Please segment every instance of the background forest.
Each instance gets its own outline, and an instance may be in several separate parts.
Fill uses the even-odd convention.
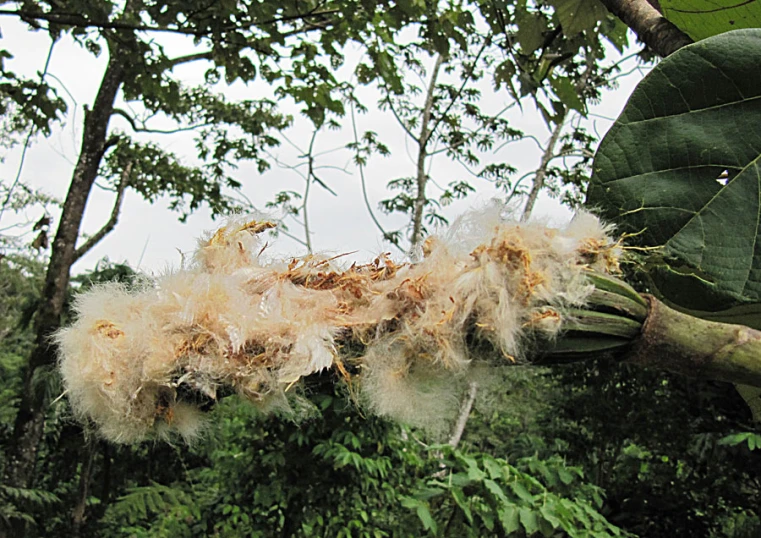
[[[126,195],[166,206],[183,220],[200,211],[215,216],[264,210],[279,220],[278,236],[309,252],[317,248],[311,215],[319,196],[341,196],[329,178],[337,167],[360,187],[352,204],[367,214],[386,248],[399,258],[414,253],[426,234],[445,224],[479,192],[500,199],[526,221],[546,194],[574,209],[585,199],[601,134],[594,131],[590,109],[627,72],[650,66],[689,43],[736,27],[761,27],[761,15],[754,2],[739,14],[690,19],[679,2],[568,0],[354,0],[208,1],[0,0],[0,26],[8,20],[49,38],[49,61],[58,43],[75,44],[105,62],[93,101],[73,104],[48,63],[30,76],[12,63],[16,42],[0,43],[0,139],[4,155],[21,155],[18,169],[0,179],[0,536],[532,536],[761,537],[761,431],[734,385],[645,370],[609,359],[552,368],[502,368],[464,394],[458,419],[433,433],[365,415],[328,374],[311,376],[304,388],[305,400],[287,416],[266,416],[233,396],[216,403],[206,435],[194,446],[162,442],[125,446],[107,443],[73,417],[62,389],[48,335],[69,321],[73,296],[101,282],[117,280],[128,286],[140,276],[130,265],[87,257],[116,229]],[[24,157],[34,142],[77,124],[77,158],[61,199],[24,175]],[[536,146],[534,163],[517,166],[499,150],[524,141]],[[411,162],[400,176],[389,170],[380,187],[372,183],[392,152],[406,152]],[[377,129],[362,130],[362,114],[396,124],[402,139],[385,140]],[[257,186],[258,175],[276,167],[296,181]],[[650,284],[634,262],[625,273],[644,292]],[[191,146],[192,159],[174,149],[172,141],[182,139]],[[181,70],[191,64],[203,75],[196,81]],[[104,217],[94,228],[85,210]],[[166,39],[183,39],[180,55]],[[290,161],[277,148],[294,146]],[[330,159],[339,150],[344,166]]]

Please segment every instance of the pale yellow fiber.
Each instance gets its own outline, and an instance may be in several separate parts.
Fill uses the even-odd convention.
[[[74,413],[93,422],[105,438],[121,443],[175,434],[191,440],[202,429],[204,409],[225,389],[264,407],[311,374],[335,368],[337,377],[349,382],[368,411],[417,425],[439,430],[457,409],[460,389],[467,384],[469,365],[489,348],[491,362],[510,364],[527,360],[526,352],[538,340],[556,337],[568,309],[582,305],[592,290],[584,276],[585,270],[616,271],[620,249],[595,217],[581,214],[565,230],[503,220],[496,207],[462,216],[448,231],[425,241],[422,260],[416,264],[394,262],[385,254],[364,265],[341,266],[341,259],[313,256],[290,260],[267,260],[262,232],[273,226],[267,222],[235,219],[202,240],[190,266],[128,290],[120,284],[103,285],[80,295],[76,302],[76,323],[58,333],[61,370]]]

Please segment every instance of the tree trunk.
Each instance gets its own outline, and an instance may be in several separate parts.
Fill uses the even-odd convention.
[[[80,154],[63,207],[59,225],[52,247],[40,304],[36,316],[35,325],[36,341],[25,372],[20,404],[12,436],[8,443],[4,473],[4,484],[15,487],[30,487],[33,480],[38,445],[43,435],[47,404],[46,391],[35,382],[36,375],[44,368],[55,364],[56,354],[49,337],[59,328],[70,277],[70,269],[75,260],[76,245],[88,198],[98,173],[100,163],[106,149],[106,139],[110,117],[116,97],[124,78],[124,68],[126,56],[123,51],[111,50],[108,65],[91,111],[86,111]]]

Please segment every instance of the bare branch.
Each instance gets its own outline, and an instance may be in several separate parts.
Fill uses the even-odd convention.
[[[551,161],[555,156],[554,151],[565,123],[562,119],[557,124],[554,129],[542,156],[539,167],[537,168],[533,182],[521,219],[524,222],[528,220],[530,216],[541,189],[544,187],[547,174],[547,170]]]
[[[121,140],[123,136],[117,135],[113,135],[106,140],[100,153],[102,157],[110,148],[116,146]]]
[[[433,156],[447,151],[454,150],[465,144],[490,126],[506,112],[517,104],[516,100],[512,102],[494,115],[486,122],[477,128],[469,132],[467,137],[462,138],[460,141],[436,149],[428,153],[429,156]],[[522,139],[515,139],[511,140],[508,140],[495,149],[492,153],[495,153],[510,143],[518,141]],[[529,138],[532,135],[524,135],[525,138]],[[540,143],[536,141],[540,148],[542,147]]]
[[[306,183],[303,201],[301,209],[304,219],[303,225],[304,229],[306,246],[307,250],[310,254],[313,252],[311,238],[311,234],[308,217],[308,202],[311,183],[314,177],[315,179],[313,164],[314,166],[314,158],[313,154],[314,144],[320,128],[315,128],[312,135],[306,157],[308,161],[308,170],[306,179]]]
[[[0,9],[0,16],[15,16],[29,23],[36,21],[44,21],[55,24],[83,28],[96,28],[116,30],[128,30],[179,34],[200,37],[209,35],[208,30],[200,30],[191,28],[154,26],[150,25],[128,23],[120,20],[114,21],[107,20],[99,21],[89,19],[78,13],[67,13],[63,12],[55,13],[34,12],[22,10],[14,10]],[[289,16],[285,16],[263,21],[253,21],[247,24],[223,27],[219,32],[246,29],[256,26],[267,26],[297,21],[301,20],[305,21],[310,18],[337,14],[339,10],[333,9],[318,12],[312,11]],[[304,28],[307,31],[323,27],[328,23],[321,21]]]
[[[79,247],[74,251],[74,263],[78,260],[95,246],[109,233],[113,230],[117,223],[125,191],[129,183],[129,177],[133,166],[133,162],[129,162],[123,171],[117,189],[117,195],[113,209],[110,218],[100,230],[90,237]]]
[[[134,132],[160,134],[172,134],[194,130],[200,127],[211,125],[211,123],[206,123],[198,124],[172,129],[155,129],[149,128],[144,125],[142,127],[138,126],[136,121],[130,114],[123,110],[115,107],[112,114],[120,116],[127,121]]]
[[[366,208],[373,222],[386,240],[392,237],[384,228],[377,218],[369,201],[367,190],[366,180],[364,172],[364,166],[359,162],[356,163],[359,171],[363,198]],[[354,104],[351,102],[351,115],[354,140],[355,144],[359,145],[359,140],[356,123]],[[390,241],[402,254],[404,251],[396,242]]]
[[[389,107],[393,115],[399,124],[410,138],[411,138],[417,143],[419,143],[419,139],[417,137],[409,128],[406,123],[399,115],[390,98],[387,98],[385,102]]]
[[[8,190],[7,195],[0,207],[0,220],[2,217],[6,208],[10,205],[13,193],[20,181],[23,170],[27,152],[31,144],[31,139],[37,134],[38,129],[33,126],[28,132],[24,142],[20,159],[16,175],[13,182]],[[49,69],[50,63],[56,42],[54,38],[51,42],[43,69],[39,74],[40,82],[43,83]]]
[[[212,51],[204,51],[206,52],[201,52],[182,56],[170,59],[168,59],[165,63],[168,67],[170,69],[178,65],[188,63],[199,60],[212,60]]]
[[[431,130],[431,133],[435,131],[454,105],[460,98],[467,84],[470,80],[477,66],[479,59],[491,42],[492,36],[490,33],[485,39],[483,43],[466,74],[455,96],[450,100],[449,104],[443,113],[441,114]]]

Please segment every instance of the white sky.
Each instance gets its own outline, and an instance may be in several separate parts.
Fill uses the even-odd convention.
[[[318,159],[318,164],[338,167],[321,170],[321,178],[340,195],[335,197],[315,185],[310,196],[309,210],[314,250],[335,253],[358,251],[354,258],[367,259],[381,251],[392,251],[392,246],[383,243],[364,205],[358,172],[351,162],[351,153],[347,150],[333,151],[353,140],[350,118],[341,131],[323,131],[317,138],[317,152],[327,152]],[[69,113],[64,125],[48,138],[39,138],[28,151],[21,178],[29,185],[39,187],[60,198],[64,196],[78,154],[84,106],[92,103],[105,65],[105,54],[97,59],[68,39],[63,39],[54,48],[48,82],[56,86],[69,105]],[[90,268],[103,256],[151,272],[179,265],[179,251],[190,252],[201,232],[217,227],[206,209],[200,209],[182,225],[163,199],[150,206],[133,192],[127,191],[118,227],[74,267],[74,274]],[[373,130],[393,150],[390,158],[373,157],[365,170],[371,204],[375,209],[380,200],[391,197],[385,186],[390,179],[414,175],[413,148],[409,147],[403,132],[390,114],[373,110],[379,94],[367,88],[363,93],[370,113],[357,116],[357,131]],[[50,43],[45,34],[30,32],[25,25],[10,17],[0,20],[2,35],[0,47],[9,49],[15,56],[6,67],[31,77],[43,67]],[[260,175],[252,165],[242,164],[234,176],[244,185],[243,192],[260,208],[279,190],[303,191],[304,181],[293,171],[273,165],[271,170]],[[447,217],[453,217],[469,208],[481,206],[496,193],[486,182],[473,178],[458,164],[450,162],[443,155],[433,162],[430,174],[439,185],[446,186],[450,181],[470,178],[479,191],[463,202],[457,202],[445,210]],[[601,104],[590,109],[589,130],[602,134],[618,114],[641,75],[636,73],[622,80],[619,90],[604,93]],[[537,167],[542,153],[534,142],[526,139],[486,156],[484,162],[507,162],[520,169],[515,178]],[[84,224],[84,232],[91,234],[98,230],[111,214],[114,194],[96,188],[90,198]],[[523,112],[509,115],[515,126],[545,142],[550,133],[530,103]],[[190,162],[195,159],[191,133],[149,137]],[[535,208],[534,217],[558,224],[569,218],[570,212],[544,195]],[[295,124],[285,135],[302,150],[307,147],[311,136],[311,124],[298,116],[296,109],[286,104],[285,109],[298,118]],[[251,98],[273,97],[271,88],[262,82],[247,86],[239,84],[224,92],[230,97]],[[19,146],[5,155],[0,167],[0,180],[9,185],[17,173],[21,151]],[[498,110],[511,101],[506,92],[494,94],[488,78],[484,82],[482,111]],[[188,65],[174,72],[189,84],[201,82],[207,65]],[[274,153],[282,163],[297,164],[300,152],[285,141]],[[282,237],[277,242],[276,252],[287,255],[304,253],[303,246]],[[399,228],[406,221],[400,216],[393,218],[375,212],[388,231]],[[187,53],[188,41],[168,38],[165,43],[171,52]],[[0,230],[19,218],[6,211]],[[111,125],[128,132],[126,122],[115,116]],[[33,210],[23,216],[34,222],[42,215],[41,211]],[[303,231],[292,225],[291,231],[303,237]],[[436,188],[432,186],[430,195],[436,195]]]

